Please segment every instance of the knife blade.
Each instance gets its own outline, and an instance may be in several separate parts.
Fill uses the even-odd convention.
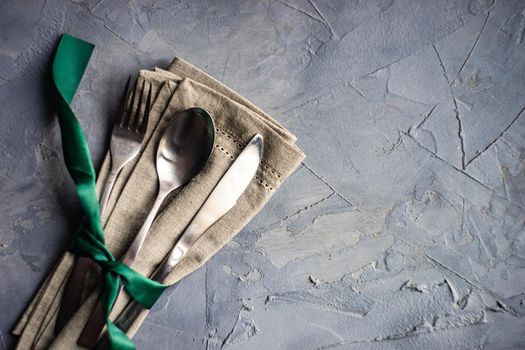
[[[263,150],[263,137],[257,133],[245,147],[216,185],[194,217],[188,225],[171,251],[150,279],[159,282],[163,282],[176,265],[186,254],[189,249],[202,234],[230,210],[233,208],[252,180],[259,166]],[[122,331],[127,332],[135,320],[145,308],[133,300],[114,322]],[[99,349],[104,348],[108,337],[104,335],[94,348]]]
[[[263,137],[257,133],[245,147],[220,180],[215,187],[190,223],[187,227],[174,247],[165,262],[166,268],[173,268],[187,252],[190,246],[214,223],[227,213],[230,209],[234,207],[237,201],[252,180],[259,166],[263,148]]]

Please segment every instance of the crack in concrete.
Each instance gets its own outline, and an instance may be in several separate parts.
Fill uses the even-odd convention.
[[[430,104],[424,103],[420,101],[409,98],[408,97],[399,95],[389,91],[388,84],[390,80],[390,69],[387,76],[386,93],[389,95],[394,97],[399,98],[412,103],[423,106],[431,106]],[[394,105],[389,104],[385,104],[388,106],[392,106]],[[400,108],[396,106],[395,106],[395,107]]]
[[[359,80],[368,76],[373,75],[384,69],[386,69],[393,65],[402,61],[410,57],[415,55],[426,48],[428,46],[424,46],[420,48],[419,48],[410,54],[406,56],[401,57],[398,59],[372,71],[366,73],[359,76],[355,79],[353,81]],[[447,35],[454,33],[452,32]]]
[[[463,129],[461,120],[456,99],[453,92],[451,82],[450,82],[445,68],[443,62],[434,43],[433,47],[437,57],[440,65],[443,71],[443,74],[448,84],[454,106],[455,117],[458,123],[458,130],[457,134],[460,141],[460,148],[461,154],[462,168],[464,171],[466,167],[465,162],[465,145],[463,133]]]
[[[88,12],[88,14],[103,24],[104,28],[105,28],[116,37],[128,45],[132,48],[134,48],[134,44],[124,38],[119,34],[108,26],[106,22],[106,19],[96,15],[93,11],[94,11],[97,6],[101,4],[101,3],[105,1],[103,0],[98,3],[91,9],[90,9],[84,4],[75,2],[71,0],[69,1]]]
[[[0,329],[0,345],[2,345],[2,348],[3,350],[7,350],[7,346],[6,346],[2,331]]]
[[[525,111],[525,107],[523,107],[515,117],[503,131],[490,143],[480,152],[478,152],[471,160],[470,159],[466,165],[467,168],[475,159],[476,159],[480,156],[499,140],[514,124],[519,118],[523,113]]]
[[[394,0],[389,0],[389,4],[383,7],[382,7],[380,11],[369,16],[365,18],[354,27],[350,30],[344,33],[343,34],[338,40],[343,41],[347,35],[351,34],[353,32],[362,25],[363,22],[369,21],[380,16],[392,7],[394,3]]]
[[[328,96],[333,98],[333,93],[329,93],[325,94],[309,98],[298,104],[294,106],[288,108],[281,112],[283,114],[287,114],[292,111],[296,109],[299,109],[306,106],[311,103],[318,103],[321,99],[326,97]]]
[[[284,217],[277,222],[273,224],[272,224],[268,226],[274,225],[277,223],[281,223],[300,214],[301,213],[306,211],[312,208],[329,199],[336,195],[337,194],[333,191],[332,193],[327,196],[324,197],[317,201],[302,208],[291,214]]]
[[[465,144],[463,134],[463,129],[461,120],[457,105],[456,99],[453,96],[454,106],[454,114],[458,124],[458,132],[457,134],[459,138],[460,142],[461,158],[462,164],[462,168],[464,171],[466,167],[465,162]]]
[[[345,85],[349,86],[352,89],[362,98],[367,102],[369,102],[369,101],[356,87],[352,86],[354,85],[350,82]]]
[[[101,0],[91,8],[90,12],[95,11],[93,10],[97,10],[95,9],[104,2],[107,0]]]
[[[524,16],[525,14],[522,10],[522,17],[520,21],[520,27],[518,36],[516,40],[516,44],[518,45],[522,43],[523,38],[525,34],[525,18]]]
[[[208,283],[208,264],[204,264],[205,272],[204,280],[205,294],[205,321],[206,323],[205,328],[208,333],[208,337],[206,343],[206,348],[208,349],[211,344],[209,343],[211,335],[208,330],[210,329],[211,324],[210,320],[211,316],[210,307],[211,309],[211,303],[209,303],[208,292],[209,292]]]
[[[259,331],[253,320],[253,319],[245,317],[246,316],[242,314],[245,309],[242,305],[239,311],[237,319],[233,327],[229,333],[225,337],[221,344],[220,349],[223,349],[228,346],[240,343],[247,340],[256,335]]]
[[[354,204],[343,195],[339,192],[321,176],[314,171],[306,162],[302,162],[302,165],[307,169],[315,176],[330,188],[334,193],[338,195],[346,202],[353,207],[359,212],[361,212]]]
[[[136,15],[134,16],[132,16],[132,20],[139,25],[140,28],[146,33],[149,31],[145,29],[141,22],[142,21],[139,21],[141,13],[136,10],[132,5],[138,6],[134,3],[134,1],[133,0],[129,0],[127,4],[128,8],[131,12],[132,13]]]
[[[451,85],[455,84],[466,64],[470,58],[474,50],[477,45],[480,38],[483,32],[488,21],[490,15],[490,11],[488,11],[484,22],[473,45],[466,58],[462,64],[451,84]]]
[[[104,22],[103,25],[107,30],[119,39],[127,44],[133,48],[134,48],[133,44],[129,41],[124,38],[119,34],[115,31],[110,28],[105,22],[105,20],[100,19]]]
[[[38,26],[38,25],[42,19],[45,8],[47,5],[48,0],[44,0],[42,7],[40,11],[39,17],[37,21],[32,25],[31,29],[33,29]]]
[[[317,13],[322,19],[324,23],[330,31],[332,39],[338,40],[339,38],[335,32],[333,28],[329,22],[322,13],[314,2],[313,0],[308,0],[311,5],[313,6]]]
[[[274,1],[283,5],[299,13],[312,19],[325,25],[327,24],[322,20],[323,19],[318,18],[307,12],[303,10],[302,10],[280,0],[274,0]]]
[[[441,161],[458,172],[467,177],[475,182],[479,185],[488,190],[495,196],[499,197],[511,204],[523,210],[525,210],[520,204],[514,202],[507,198],[503,197],[497,193],[492,189],[475,178],[469,174],[453,165],[423,145],[418,142],[413,136],[404,132],[403,134],[410,138],[414,141],[416,145],[428,152],[435,158]]]
[[[225,347],[226,343],[228,340],[232,335],[235,330],[237,325],[239,321],[240,315],[241,310],[242,312],[242,307],[240,312],[239,310],[239,314],[236,322],[230,331],[224,338],[224,339],[221,344],[220,349],[222,349]]]

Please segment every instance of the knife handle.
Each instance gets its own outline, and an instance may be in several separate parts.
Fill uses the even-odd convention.
[[[119,328],[125,333],[129,330],[134,322],[138,317],[144,309],[144,307],[138,303],[134,301],[132,301],[115,322],[115,325]],[[101,349],[99,350],[105,349],[108,341],[108,334],[104,333],[100,340],[95,345],[94,349]]]
[[[132,301],[124,310],[119,316],[115,322],[115,325],[125,333],[129,331],[136,320],[140,315],[145,308],[141,305],[135,301]],[[107,348],[108,338],[108,334],[106,331],[100,339],[96,344],[94,348],[96,350],[102,350]],[[177,288],[178,284],[183,280],[178,281],[169,288]]]
[[[63,296],[61,305],[57,317],[54,330],[54,334],[57,335],[65,326],[79,308],[81,304],[85,285],[88,272],[91,268],[93,264],[90,258],[80,256],[76,256],[73,268],[69,276]]]

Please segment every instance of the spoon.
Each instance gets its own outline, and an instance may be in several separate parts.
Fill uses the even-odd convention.
[[[151,226],[162,203],[169,193],[187,183],[201,171],[209,157],[213,146],[215,135],[215,128],[212,118],[205,110],[198,108],[191,108],[176,115],[165,130],[159,144],[157,152],[156,166],[159,183],[159,189],[157,197],[153,206],[138,234],[137,234],[122,261],[126,265],[130,266],[135,259],[142,245]]]
[[[157,197],[145,221],[126,253],[121,262],[129,266],[133,263],[143,244],[149,230],[165,198],[174,190],[187,183],[202,170],[210,155],[213,147],[215,136],[215,129],[213,121],[209,113],[200,108],[192,108],[176,114],[163,133],[158,147],[156,159],[156,167],[159,185]],[[78,340],[78,344],[91,348],[97,340],[104,325],[103,311],[100,302],[90,317]],[[120,285],[117,298],[124,286]]]

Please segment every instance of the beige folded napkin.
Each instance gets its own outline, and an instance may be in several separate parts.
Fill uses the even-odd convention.
[[[166,283],[174,283],[201,266],[230,240],[265,204],[286,178],[293,172],[305,156],[295,144],[295,137],[269,116],[245,99],[213,78],[177,57],[167,70],[140,71],[139,81],[144,80],[152,83],[154,97],[145,143],[138,157],[120,173],[112,193],[103,219],[107,245],[117,259],[122,256],[143,222],[155,199],[158,187],[154,160],[157,146],[163,130],[177,112],[193,107],[205,108],[215,120],[216,132],[215,145],[209,161],[201,173],[188,184],[168,197],[157,217],[139,254],[132,267],[148,277],[168,253],[185,227],[195,214],[215,185],[248,141],[258,132],[264,137],[264,150],[262,161],[255,177],[234,208],[209,229],[190,249],[188,253],[168,277]],[[19,321],[13,333],[20,336],[16,349],[77,349],[76,341],[98,297],[97,274],[93,272],[81,307],[62,331],[56,337],[53,333],[56,317],[65,285],[74,260],[74,255],[66,252],[44,283]],[[110,164],[110,156],[107,155],[99,174],[97,191],[103,186]],[[111,318],[115,319],[129,300],[125,298],[114,307]],[[132,336],[146,317],[145,310],[127,334]]]

